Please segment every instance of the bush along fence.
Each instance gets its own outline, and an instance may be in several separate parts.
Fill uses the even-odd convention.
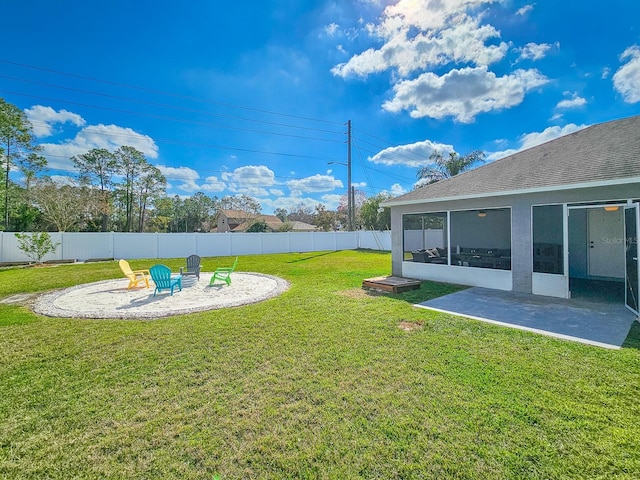
[[[391,235],[389,231],[355,231],[353,232],[293,232],[271,233],[119,233],[115,232],[95,233],[57,232],[49,233],[51,240],[56,247],[53,253],[49,253],[41,260],[51,262],[76,261],[87,261],[103,259],[166,258],[177,258],[195,254],[203,257],[212,256],[228,256],[298,252],[350,250],[352,249],[391,250]],[[14,232],[0,232],[0,263],[16,263],[33,261],[19,248],[19,240]]]

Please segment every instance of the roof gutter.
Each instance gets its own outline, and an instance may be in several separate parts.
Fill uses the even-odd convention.
[[[380,207],[391,207],[420,204],[460,200],[464,200],[516,195],[539,193],[577,189],[593,188],[611,186],[640,183],[640,176],[594,182],[587,182],[554,186],[541,187],[518,190],[513,190],[474,194],[455,196],[423,199],[401,200],[390,200],[380,203]]]

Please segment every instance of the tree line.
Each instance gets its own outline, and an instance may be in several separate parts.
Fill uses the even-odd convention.
[[[140,151],[131,146],[122,146],[113,151],[101,148],[95,148],[71,158],[78,173],[75,178],[67,177],[63,179],[47,175],[47,161],[36,141],[32,126],[22,110],[0,98],[0,156],[4,178],[0,186],[4,207],[4,219],[1,229],[5,231],[75,231],[94,232],[103,231],[138,232],[210,232],[216,227],[219,212],[224,209],[244,211],[257,216],[261,213],[261,205],[257,200],[246,195],[225,196],[220,198],[199,192],[187,198],[166,195],[167,181],[159,169],[151,164]],[[336,211],[331,211],[321,204],[313,208],[301,204],[289,210],[280,208],[274,212],[284,223],[282,230],[291,230],[293,221],[300,221],[314,225],[325,231],[346,229],[347,199],[345,195]],[[362,192],[356,192],[356,221],[358,228],[382,230],[390,228],[390,215],[388,209],[380,210],[379,203],[391,197],[384,193],[369,198]],[[21,182],[14,182],[10,177],[11,171],[20,171],[22,178]]]

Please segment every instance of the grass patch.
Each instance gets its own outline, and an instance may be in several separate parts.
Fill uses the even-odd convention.
[[[637,340],[628,340],[628,347],[614,352],[411,307],[415,304],[458,289],[452,286],[424,282],[421,289],[399,294],[371,294],[359,289],[363,279],[388,274],[391,255],[377,252],[346,251],[240,257],[237,269],[281,276],[291,283],[291,288],[279,297],[248,306],[147,321],[58,319],[36,316],[24,307],[0,304],[0,478],[222,478],[308,479],[433,478],[636,478],[640,472],[640,405],[638,397],[640,351]],[[81,283],[123,277],[116,262],[0,270],[0,297],[27,292],[39,292]],[[234,259],[204,258],[203,271],[209,271]],[[132,268],[147,268],[156,261],[131,261]],[[184,259],[162,260],[175,271]]]

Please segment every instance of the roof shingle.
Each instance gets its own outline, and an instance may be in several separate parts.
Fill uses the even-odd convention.
[[[628,179],[637,181],[640,177],[640,115],[594,125],[463,173],[456,176],[418,189],[385,202],[388,206],[416,203],[422,200],[428,202],[459,197],[477,197],[522,192],[539,189],[550,189],[575,184],[595,183]]]

